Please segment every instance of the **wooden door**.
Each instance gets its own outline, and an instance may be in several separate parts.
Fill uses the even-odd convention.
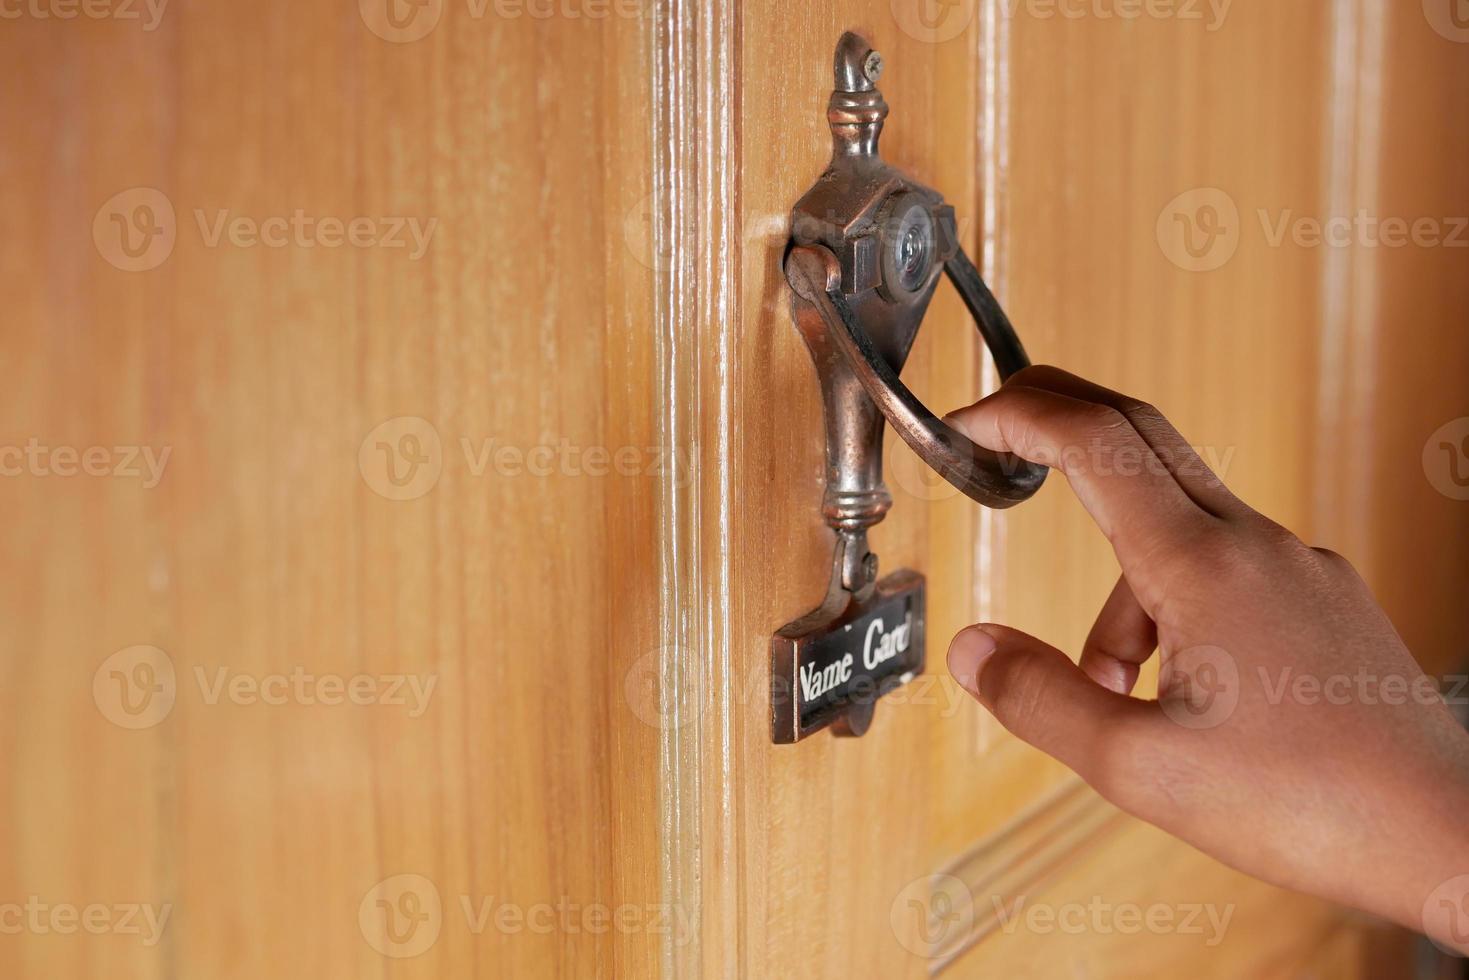
[[[1469,45],[1438,7],[1368,1],[1124,6],[990,0],[816,0],[807,4],[612,0],[100,5],[72,9],[57,0],[8,9],[0,33],[8,83],[0,100],[0,273],[13,375],[1,398],[5,575],[0,969],[8,976],[871,976],[1406,975],[1408,938],[1321,903],[1253,882],[1109,808],[1061,767],[1011,739],[940,674],[946,638],[969,621],[999,619],[1076,650],[1115,573],[1108,550],[1060,481],[1005,515],[975,509],[890,439],[886,469],[896,506],[872,537],[885,568],[915,567],[929,578],[929,674],[880,704],[867,736],[772,745],[768,705],[769,635],[821,597],[833,549],[819,512],[823,475],[820,399],[780,270],[789,207],[826,164],[831,49],[843,29],[862,31],[887,57],[885,155],[954,203],[965,239],[1034,356],[1156,401],[1252,504],[1360,563],[1414,650],[1439,672],[1461,663],[1466,514],[1421,455],[1434,430],[1463,415],[1469,293],[1462,250],[1273,241],[1281,213],[1440,220],[1469,213],[1464,181]],[[968,402],[994,383],[958,301],[942,289],[903,376],[940,411]],[[1222,930],[1014,927],[1015,904],[1229,912]],[[1232,220],[1196,255],[1165,233],[1207,204]]]

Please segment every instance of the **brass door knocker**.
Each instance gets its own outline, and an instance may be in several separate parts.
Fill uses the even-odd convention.
[[[831,724],[839,734],[862,735],[871,721],[873,700],[923,671],[923,578],[908,570],[878,584],[876,556],[867,551],[867,529],[883,519],[893,500],[882,482],[881,453],[884,418],[922,459],[963,493],[985,506],[1006,508],[1031,497],[1045,479],[1046,468],[981,448],[937,418],[898,378],[942,274],[946,272],[975,320],[1003,379],[1030,363],[1011,323],[958,243],[954,211],[939,195],[881,160],[878,143],[889,108],[875,84],[883,68],[882,58],[862,37],[848,31],[836,45],[835,84],[826,112],[833,137],[833,156],[825,172],[792,209],[792,240],[783,267],[794,294],[795,320],[810,351],[821,382],[827,433],[827,484],[822,513],[837,535],[830,594],[818,609],[781,630],[773,642],[773,738],[790,743]],[[880,645],[889,637],[890,649],[871,653],[869,639]]]

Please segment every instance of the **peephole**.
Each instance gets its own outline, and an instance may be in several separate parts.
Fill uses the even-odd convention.
[[[905,301],[924,290],[929,284],[939,256],[939,246],[934,219],[927,202],[911,191],[893,195],[880,210],[879,231],[881,246],[881,290],[890,300]]]

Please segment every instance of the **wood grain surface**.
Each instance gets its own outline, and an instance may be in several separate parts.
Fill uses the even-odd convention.
[[[1013,513],[978,512],[890,439],[886,473],[896,506],[872,537],[884,569],[915,568],[929,577],[929,674],[880,705],[866,737],[769,743],[768,636],[823,595],[833,546],[819,515],[823,475],[820,399],[780,270],[789,206],[825,166],[832,46],[843,29],[863,31],[886,56],[884,154],[956,205],[963,240],[1011,313],[1032,355],[1154,401],[1256,507],[1358,562],[1413,648],[1439,672],[1462,669],[1469,508],[1433,440],[1466,409],[1469,291],[1463,249],[1271,242],[1280,215],[1452,220],[1468,214],[1468,48],[1419,7],[1368,0],[1194,6],[1201,16],[1101,16],[1113,5],[994,1],[429,0],[95,5],[71,18],[61,0],[35,0],[0,19],[0,214],[1,329],[14,371],[0,394],[4,586],[0,593],[0,975],[20,977],[983,976],[1379,976],[1404,936],[1242,877],[1133,820],[1104,813],[1066,770],[1008,737],[943,675],[946,638],[977,618],[1001,619],[1075,651],[1116,574],[1105,543],[1058,478]],[[953,872],[974,886],[969,899],[1231,909],[1223,934],[961,930],[935,908],[932,876]],[[993,382],[961,303],[943,286],[903,376],[940,413],[973,400]],[[1207,228],[1201,206],[1228,204],[1238,217]],[[922,930],[955,932],[936,958]]]

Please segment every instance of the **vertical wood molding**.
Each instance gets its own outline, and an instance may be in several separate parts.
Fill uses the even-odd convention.
[[[730,574],[732,521],[731,448],[735,439],[733,336],[739,313],[738,145],[736,128],[738,7],[707,0],[659,0],[649,24],[654,50],[652,85],[653,224],[659,262],[654,278],[659,386],[666,398],[658,425],[665,458],[692,460],[693,479],[682,482],[676,468],[659,485],[662,657],[659,674],[666,719],[660,750],[660,853],[663,902],[697,925],[691,937],[665,935],[661,961],[667,976],[734,975],[738,971],[738,863],[734,783]]]
[[[1004,237],[1008,224],[1004,202],[1009,160],[1010,78],[1010,17],[1006,15],[1004,0],[984,0],[979,11],[978,117],[974,125],[981,184],[978,197],[979,219],[976,265],[996,296],[1005,297]],[[1003,568],[996,558],[1003,550],[1006,521],[1004,513],[988,508],[978,508],[973,574],[975,610],[980,621],[993,621],[1003,606]],[[989,394],[999,386],[997,372],[988,345],[979,344],[978,378],[980,394]],[[976,749],[981,752],[990,747],[1000,734],[998,725],[989,713],[974,713]]]
[[[1322,249],[1316,454],[1313,467],[1317,528],[1339,540],[1341,547],[1370,568],[1373,558],[1368,527],[1373,485],[1372,459],[1363,442],[1372,440],[1376,402],[1373,396],[1374,330],[1378,319],[1379,289],[1377,260],[1374,251],[1358,246]],[[1382,90],[1386,19],[1378,0],[1333,0],[1322,183],[1326,190],[1325,214],[1351,215],[1361,208],[1374,209],[1379,198],[1383,96]]]

